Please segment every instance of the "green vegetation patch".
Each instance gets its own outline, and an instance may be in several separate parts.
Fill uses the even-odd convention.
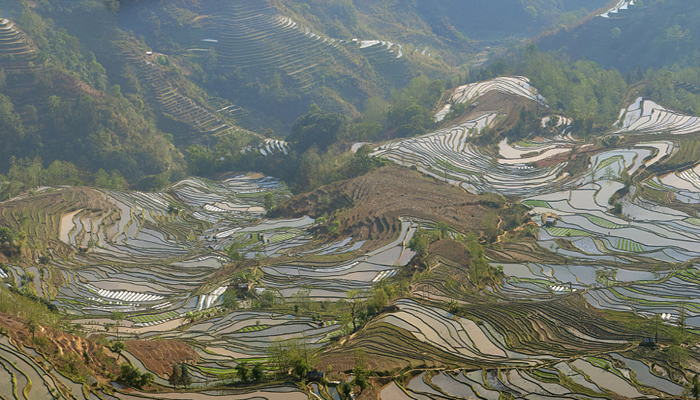
[[[449,162],[443,160],[437,159],[435,159],[436,164],[440,166],[449,170],[463,174],[479,176],[482,174],[479,174],[479,173],[461,168],[456,166]],[[461,180],[458,178],[454,180]],[[444,176],[444,172],[443,170],[443,174]]]
[[[629,239],[619,239],[615,247],[616,249],[631,252],[643,252],[645,251],[644,247],[640,244],[636,242],[628,240]]]
[[[169,319],[177,318],[179,316],[178,312],[170,311],[165,313],[159,314],[147,315],[143,315],[131,317],[131,321],[142,323],[149,323],[161,321]]]
[[[596,225],[606,228],[613,229],[617,229],[623,227],[622,225],[619,225],[602,218],[587,214],[583,215],[590,221]]]
[[[261,331],[265,329],[267,329],[271,327],[270,325],[254,325],[252,326],[248,326],[240,329],[234,332],[235,333],[241,333],[252,332]]]
[[[577,229],[567,228],[551,227],[553,228],[547,228],[546,230],[550,235],[558,237],[565,237],[586,236],[595,236],[594,234],[581,230]]]
[[[538,207],[551,208],[549,204],[547,202],[540,200],[526,200],[521,203],[523,204],[530,207]]]

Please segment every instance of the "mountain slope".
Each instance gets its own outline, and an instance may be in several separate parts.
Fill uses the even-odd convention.
[[[649,1],[639,2],[625,10],[621,10],[607,18],[597,17],[571,30],[561,30],[557,33],[541,38],[537,43],[542,50],[560,50],[573,60],[586,60],[593,61],[605,68],[614,67],[623,72],[639,67],[644,72],[650,67],[659,68],[676,64],[683,66],[696,66],[700,59],[697,49],[700,38],[700,25],[696,24],[700,16],[700,3],[689,0],[669,0],[667,1]]]

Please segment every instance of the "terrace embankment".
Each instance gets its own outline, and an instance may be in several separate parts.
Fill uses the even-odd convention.
[[[532,112],[536,114],[547,114],[551,112],[543,105],[531,99],[514,94],[507,93],[495,90],[491,90],[480,96],[472,104],[464,114],[454,120],[449,122],[450,125],[458,125],[465,121],[473,120],[485,114],[496,112],[505,117],[494,127],[498,133],[508,131],[515,127],[520,120],[521,111]]]
[[[183,342],[162,340],[157,341],[149,340],[131,340],[126,342],[127,349],[130,353],[143,362],[147,369],[160,376],[163,377],[172,371],[172,364],[177,363],[182,363],[195,364],[199,359],[199,357],[192,347]]]
[[[469,194],[458,188],[409,169],[394,167],[384,167],[366,175],[320,188],[312,192],[300,195],[280,205],[276,211],[276,216],[297,217],[308,215],[315,218],[325,215],[330,215],[329,220],[341,222],[341,234],[351,236],[356,240],[369,240],[373,247],[381,243],[394,238],[400,229],[399,216],[407,216],[445,222],[455,229],[463,232],[478,231],[489,208],[482,203],[488,203],[488,199],[484,196]]]
[[[63,374],[71,378],[93,376],[105,385],[109,383],[109,374],[118,374],[118,364],[124,360],[113,353],[107,348],[89,339],[63,332],[50,327],[38,326],[33,335],[29,330],[24,319],[13,315],[0,313],[0,325],[8,331],[7,335],[15,346],[35,349],[33,350],[42,356],[35,356],[36,359],[46,358]]]

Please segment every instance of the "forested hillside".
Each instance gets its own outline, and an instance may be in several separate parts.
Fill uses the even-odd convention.
[[[6,37],[2,43],[2,139],[0,171],[19,183],[4,186],[4,196],[56,179],[60,182],[81,182],[110,187],[157,188],[191,173],[210,175],[233,169],[254,169],[277,175],[301,190],[353,175],[340,170],[354,158],[344,154],[352,143],[415,136],[439,127],[433,116],[435,108],[444,106],[443,90],[467,83],[512,74],[527,76],[553,109],[573,119],[572,129],[582,135],[600,134],[611,126],[630,95],[627,87],[642,82],[635,91],[683,112],[694,114],[700,109],[696,86],[700,73],[693,65],[693,26],[683,24],[697,6],[681,1],[639,3],[606,19],[588,13],[605,2],[504,0],[496,2],[369,1],[270,1],[200,2],[185,0],[162,2],[98,0],[46,2],[1,1]],[[656,35],[651,48],[670,56],[648,53],[648,59],[679,61],[672,71],[647,71],[644,67],[618,73],[605,47],[585,60],[573,62],[566,50],[582,54],[575,43],[594,42],[612,24],[648,25],[656,12],[663,12],[654,28],[668,31],[678,25],[681,37],[673,48]],[[515,122],[478,139],[483,142],[532,136],[537,122],[526,112]],[[543,37],[536,47],[513,46],[519,41],[586,17],[591,20],[576,27]],[[448,118],[459,118],[464,109],[453,109]],[[685,7],[688,14],[676,15],[679,7]],[[559,52],[547,52],[556,42]],[[619,41],[630,29],[621,29]],[[614,56],[625,59],[623,50]]]
[[[543,37],[537,43],[542,50],[554,50],[574,60],[582,59],[593,61],[606,68],[614,67],[624,73],[638,68],[645,72],[648,68],[679,67],[697,67],[700,63],[700,54],[697,47],[700,42],[700,3],[692,0],[643,0],[606,18],[598,17],[571,30],[563,29],[554,34]]]
[[[2,126],[0,133],[4,145],[0,148],[0,169],[7,171],[15,160],[41,158],[46,166],[56,160],[73,162],[86,172],[70,174],[72,178],[88,180],[92,173],[102,169],[126,176],[134,183],[146,176],[181,171],[185,168],[181,155],[144,111],[142,103],[135,104],[123,97],[119,85],[111,85],[105,69],[97,60],[94,53],[82,46],[79,39],[28,8],[14,21],[7,21],[3,32],[15,44],[6,44],[0,61],[2,93],[0,97]]]

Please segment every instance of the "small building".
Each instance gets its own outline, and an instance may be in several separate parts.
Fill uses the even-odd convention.
[[[396,305],[391,305],[387,306],[384,306],[382,311],[386,313],[391,313],[400,311],[400,308]]]
[[[307,372],[307,380],[312,381],[319,381],[323,379],[325,375],[323,371],[311,371]]]
[[[644,337],[641,342],[640,345],[640,346],[649,347],[655,347],[656,345],[656,339],[653,337]]]
[[[153,52],[151,51],[148,51],[147,50],[146,55],[150,56],[153,55]]]
[[[236,285],[237,290],[240,292],[244,292],[244,293],[252,290],[253,286],[253,283],[249,282],[245,283],[240,283]]]

